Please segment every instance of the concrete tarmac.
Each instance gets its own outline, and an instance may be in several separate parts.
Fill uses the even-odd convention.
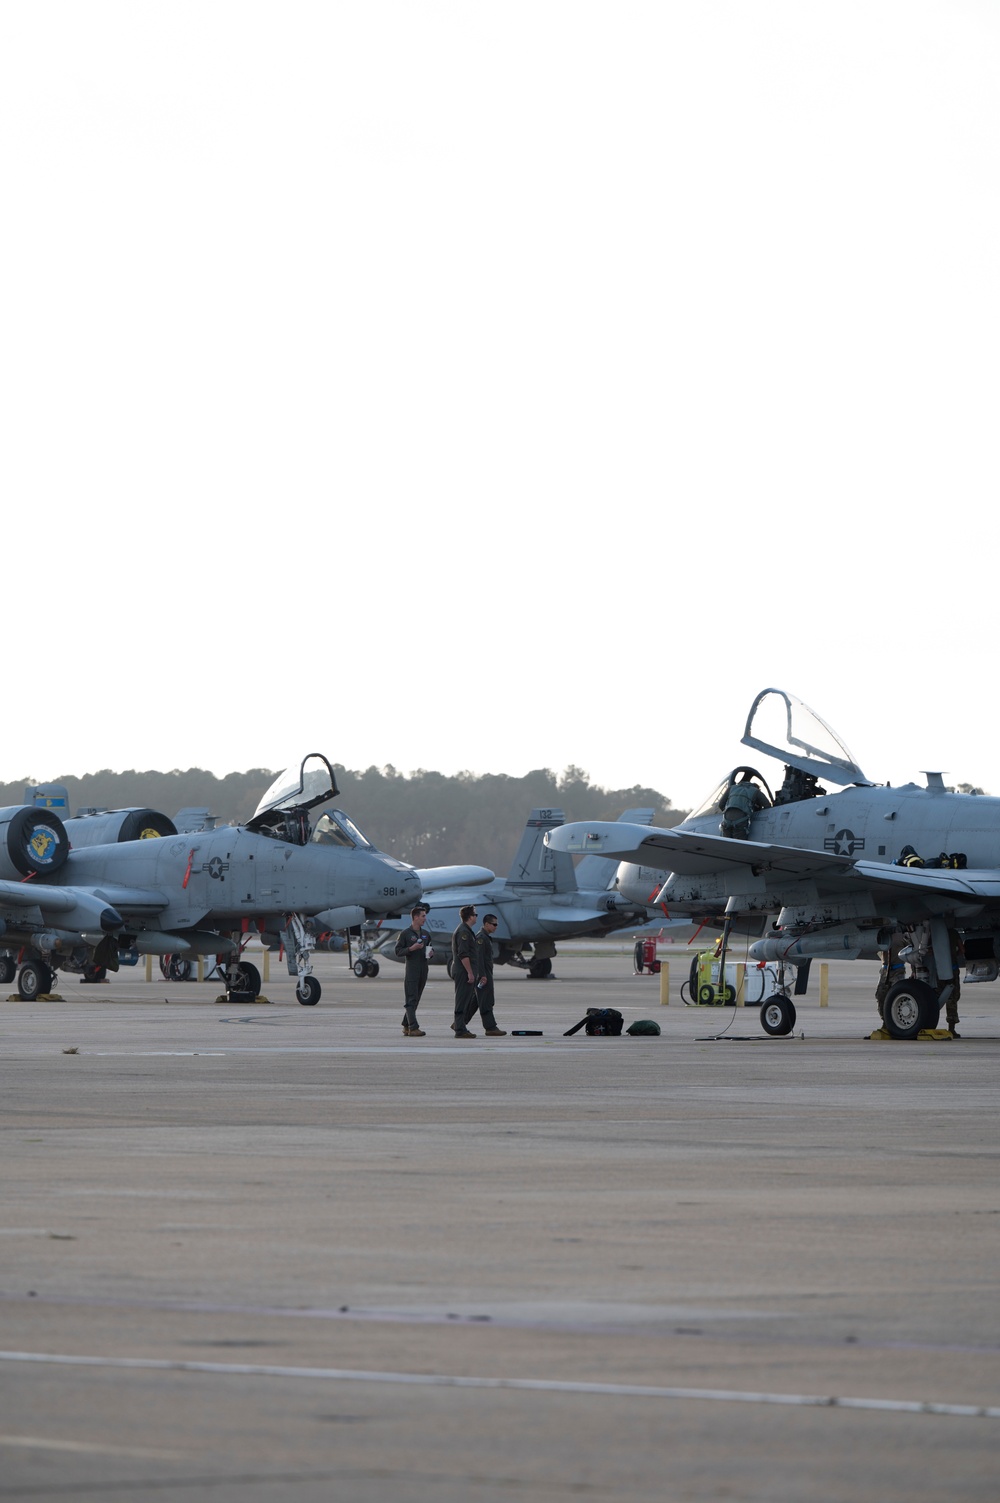
[[[688,958],[676,949],[670,1006],[661,1007],[658,978],[632,975],[631,953],[577,949],[556,959],[557,980],[531,984],[520,972],[497,971],[499,1026],[542,1029],[542,1038],[454,1040],[451,984],[435,967],[420,1010],[425,1039],[402,1038],[402,968],[357,981],[342,955],[316,957],[324,994],[318,1008],[299,1007],[290,978],[273,963],[267,1005],[219,1005],[217,984],[145,982],[143,969],[120,972],[101,988],[60,977],[61,1002],[1,1001],[0,1499],[81,1497],[211,1503],[471,1503],[704,1500],[770,1503],[963,1503],[1000,1497],[1000,1178],[997,1161],[1000,986],[966,987],[960,1041],[872,1043],[874,965],[832,963],[829,1008],[819,1009],[816,975],[791,1038],[768,1039],[754,1009],[683,1008],[677,996]],[[659,1022],[659,1038],[563,1038],[589,1005]]]

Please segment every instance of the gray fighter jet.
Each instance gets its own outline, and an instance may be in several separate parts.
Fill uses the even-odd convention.
[[[460,921],[460,908],[474,904],[481,915],[493,910],[500,920],[494,938],[495,962],[524,968],[530,980],[546,979],[551,975],[557,940],[611,933],[626,927],[645,924],[650,915],[645,904],[625,899],[614,885],[617,861],[594,855],[576,865],[571,857],[545,847],[545,834],[558,828],[566,817],[561,809],[532,809],[508,877],[488,881],[463,879],[459,884],[425,891],[430,907],[426,926],[433,938],[433,963],[450,964],[450,940]],[[408,915],[400,921],[384,920],[378,928],[388,936],[379,949],[386,958],[396,958],[388,938],[409,923]],[[651,820],[653,810],[634,809],[621,817],[634,823]]]
[[[648,895],[658,878],[662,885],[655,898],[675,917],[683,913],[714,926],[761,936],[750,950],[751,958],[799,968],[796,990],[803,991],[809,963],[815,957],[881,958],[883,966],[876,998],[885,1028],[893,1037],[910,1038],[938,1024],[941,1007],[948,1005],[953,1027],[962,966],[968,981],[991,981],[1000,974],[1000,798],[946,789],[941,772],[925,772],[926,786],[872,784],[831,729],[793,695],[770,687],[755,697],[741,744],[783,762],[784,775],[774,794],[762,774],[749,764],[736,767],[689,818],[670,831],[619,824],[575,823],[550,831],[546,841],[555,853],[595,852],[620,859],[619,887],[624,893]],[[786,988],[761,1004],[761,1021],[768,1034],[787,1034],[795,1025],[795,1007]]]
[[[301,1004],[317,1003],[321,985],[311,973],[311,940],[305,920],[321,912],[329,929],[357,925],[369,916],[407,910],[423,890],[416,870],[378,851],[340,810],[321,815],[337,838],[316,842],[309,812],[338,795],[332,767],[324,756],[312,753],[274,781],[247,825],[178,834],[170,821],[150,810],[117,811],[64,822],[53,809],[28,806],[0,811],[0,920],[6,954],[0,958],[0,980],[17,978],[20,996],[30,998],[50,991],[55,968],[92,976],[105,967],[117,968],[119,953],[227,956],[227,991],[255,995],[261,983],[256,968],[239,957],[251,933],[281,933]]]

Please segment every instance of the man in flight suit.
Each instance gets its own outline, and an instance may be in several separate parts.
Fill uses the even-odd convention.
[[[403,1032],[405,1036],[425,1036],[424,1031],[418,1026],[416,1013],[428,976],[428,963],[430,947],[430,936],[422,930],[428,911],[425,904],[417,904],[411,910],[411,925],[400,934],[394,947],[395,955],[405,960]]]
[[[483,926],[476,936],[477,1003],[485,1028],[485,1035],[491,1037],[506,1036],[506,1031],[497,1026],[494,1014],[494,996],[492,939],[499,922],[495,914],[489,913],[483,917]]]
[[[457,1038],[471,1038],[476,1036],[467,1028],[468,1021],[476,1012],[476,938],[473,926],[478,913],[473,905],[465,905],[460,910],[461,922],[452,935],[452,970],[455,989],[455,1009],[454,1020],[451,1026]]]

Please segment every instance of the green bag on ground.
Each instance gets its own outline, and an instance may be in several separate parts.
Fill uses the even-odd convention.
[[[636,1020],[627,1028],[626,1032],[630,1035],[636,1036],[639,1035],[660,1035],[661,1030],[658,1024],[653,1020]]]

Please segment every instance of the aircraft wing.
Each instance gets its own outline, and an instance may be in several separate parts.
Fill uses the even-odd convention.
[[[896,893],[947,899],[959,902],[1000,902],[1000,869],[962,870],[902,867],[867,861],[854,862],[854,879],[879,891],[892,890]]]
[[[763,872],[774,871],[797,878],[848,874],[856,864],[849,856],[681,830],[665,830],[616,822],[576,822],[549,831],[545,839],[551,847],[574,854],[591,853],[683,875],[697,875],[741,867],[750,867]]]
[[[102,931],[108,933],[123,928],[123,921],[116,905],[102,892],[87,888],[6,880],[0,880],[0,907],[38,910],[42,915],[59,915],[58,927],[65,927],[77,932]]]
[[[170,900],[162,891],[151,889],[132,888],[121,885],[104,883],[92,889],[97,896],[102,897],[124,912],[139,914],[157,914],[170,906]]]

